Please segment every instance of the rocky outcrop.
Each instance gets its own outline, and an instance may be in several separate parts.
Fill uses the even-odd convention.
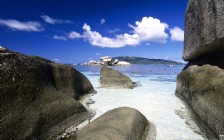
[[[88,63],[88,65],[94,66],[99,65],[101,65],[101,62],[93,61],[95,60],[90,60]]]
[[[224,0],[189,0],[185,20],[185,37],[184,46],[183,59],[189,61],[189,62],[181,73],[177,76],[177,84],[176,95],[186,101],[191,108],[194,113],[202,124],[210,129],[215,135],[218,139],[223,140],[224,138],[224,87],[223,89],[224,81],[224,25],[223,27],[224,19]]]
[[[102,87],[117,88],[133,88],[134,86],[134,84],[130,78],[123,74],[115,70],[111,69],[106,66],[104,66],[101,68],[100,77],[100,83]]]
[[[102,65],[107,65],[105,66],[112,65],[112,60],[110,56],[105,56],[100,58],[101,64]]]
[[[224,85],[224,70],[216,66],[206,65],[201,66],[193,65],[192,65],[179,74],[177,78],[177,84],[176,91],[177,95],[183,97],[185,101],[186,100],[193,110],[193,111],[203,122],[207,124],[207,125],[218,137],[224,134]]]
[[[1,139],[53,139],[68,127],[68,126],[78,124],[86,119],[89,114],[85,107],[77,101],[83,95],[93,90],[93,86],[86,77],[72,67],[43,61],[35,58],[10,51],[5,48],[1,47],[0,50],[0,91],[1,97]]]
[[[142,114],[138,111],[134,109],[126,107],[122,107],[122,108],[113,109],[113,110],[107,112],[89,124],[79,131],[74,135],[68,138],[67,140],[112,140],[110,139],[117,140],[143,140],[147,138],[148,139],[152,140],[156,138],[156,136],[155,125],[147,121],[147,120],[143,114]]]
[[[211,52],[220,52],[224,53],[224,25],[223,27],[224,19],[224,1],[222,0],[189,0],[186,14],[185,19],[185,31],[184,48],[183,59],[187,61],[198,59],[205,56],[209,54],[211,54]]]
[[[113,59],[109,56],[103,56],[105,57],[101,57],[99,62],[95,61],[96,60],[91,60],[88,62],[86,62],[80,65],[89,66],[97,66],[101,65],[110,66],[128,66],[132,64],[129,63],[124,61],[120,61],[117,59],[116,58],[113,62]]]
[[[130,66],[131,64],[127,62],[123,61],[119,61],[116,65],[121,66]]]
[[[51,70],[53,75],[55,86],[56,89],[62,93],[70,96],[78,100],[80,97],[87,93],[92,92],[94,91],[93,87],[89,80],[82,74],[78,71],[76,70],[72,67],[60,64],[52,63],[51,66]]]

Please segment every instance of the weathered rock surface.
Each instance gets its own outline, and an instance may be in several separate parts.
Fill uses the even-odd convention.
[[[224,72],[224,25],[223,27],[224,19],[224,0],[189,0],[185,18],[185,35],[184,44],[183,59],[189,62],[182,72],[178,75],[177,80],[177,84],[176,95],[181,98],[189,104],[191,108],[194,113],[198,118],[198,120],[202,122],[215,134],[218,139],[224,139]]]
[[[214,52],[219,52],[220,54],[224,54],[224,0],[189,0],[186,14],[185,19],[185,33],[184,46],[183,59],[187,61],[198,59]]]
[[[74,135],[68,138],[67,140],[143,140],[147,138],[152,140],[155,139],[156,135],[155,127],[152,123],[148,122],[144,115],[143,115],[138,111],[134,109],[126,107],[122,107],[122,108],[113,109],[113,110],[107,112],[89,124],[79,131]]]
[[[78,71],[76,70],[72,67],[60,64],[52,63],[51,65],[51,69],[53,76],[56,89],[60,91],[62,93],[70,96],[76,99],[78,99],[85,94],[93,91],[94,90],[92,85],[88,79],[82,74]]]
[[[0,84],[1,106],[1,139],[53,139],[70,125],[78,124],[83,121],[88,117],[88,112],[83,105],[82,105],[76,100],[84,94],[93,90],[92,85],[86,77],[72,67],[47,62],[28,56],[13,52],[1,47],[0,52]]]
[[[206,65],[201,66],[193,65],[187,68],[178,75],[177,80],[176,94],[181,97],[186,101],[187,101],[190,106],[195,114],[197,115],[199,119],[205,123],[216,136],[220,139],[224,139],[224,69],[222,69],[216,66]]]
[[[100,79],[100,83],[102,87],[121,88],[133,88],[134,86],[134,85],[131,79],[125,75],[115,70],[111,69],[106,66],[104,66],[101,68]]]

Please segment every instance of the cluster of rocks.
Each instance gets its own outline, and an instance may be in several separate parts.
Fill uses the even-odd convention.
[[[110,56],[103,56],[105,57],[101,57],[100,60],[100,61],[91,60],[88,62],[83,63],[82,65],[91,65],[92,66],[99,65],[114,66],[128,66],[132,64],[129,63],[124,61],[120,61],[117,59],[114,60],[114,62]]]
[[[131,108],[120,108],[109,111],[80,130],[75,133],[76,129],[70,126],[76,126],[89,119],[92,115],[90,111],[79,102],[82,97],[94,92],[94,88],[88,79],[81,73],[70,66],[49,62],[44,60],[14,52],[0,46],[0,78],[1,112],[1,139],[15,139],[19,140],[28,139],[61,139],[61,138],[74,140],[85,139],[118,139],[139,140],[145,139],[148,134],[151,137],[155,136],[154,127],[139,111]],[[72,137],[68,138],[69,134]]]
[[[202,125],[200,126],[206,126],[212,132],[213,132],[217,139],[224,140],[224,72],[224,0],[189,0],[185,20],[185,36],[183,58],[184,60],[189,62],[181,73],[178,75],[177,80],[176,95],[185,101],[191,108],[194,113],[198,118]]]

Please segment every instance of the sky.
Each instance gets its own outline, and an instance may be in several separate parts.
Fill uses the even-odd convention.
[[[109,56],[113,57],[120,56],[138,56],[148,58],[173,60],[183,62],[182,57],[184,34],[184,22],[185,12],[187,5],[187,0],[0,0],[0,45],[14,51],[29,55],[37,55],[61,63],[81,63],[93,60],[99,61],[100,57],[105,56]]]

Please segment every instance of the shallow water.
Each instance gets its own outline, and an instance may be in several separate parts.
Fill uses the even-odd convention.
[[[175,110],[179,110],[185,108],[181,101],[175,96],[176,81],[176,77],[179,72],[183,69],[183,65],[178,66],[170,67],[166,65],[133,65],[126,67],[111,67],[123,73],[124,73],[130,77],[134,81],[140,82],[141,86],[137,87],[133,89],[112,89],[100,88],[99,78],[100,72],[100,66],[76,66],[75,68],[81,72],[88,77],[97,92],[97,94],[91,97],[95,102],[95,103],[90,106],[92,109],[96,110],[96,115],[94,119],[98,117],[103,114],[109,110],[119,107],[125,106],[134,108],[138,110],[145,115],[148,120],[152,122],[156,125],[157,135],[157,140],[178,140],[184,140],[182,139],[191,140],[197,140],[204,139],[202,136],[196,133],[187,125],[186,126],[185,120],[180,118],[179,116],[175,114]]]

